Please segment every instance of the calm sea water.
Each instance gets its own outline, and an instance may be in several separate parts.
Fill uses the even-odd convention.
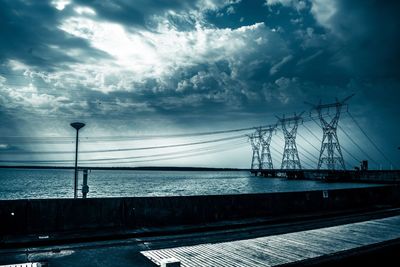
[[[375,186],[370,184],[342,183],[325,183],[321,181],[296,181],[283,179],[255,177],[244,171],[217,172],[213,171],[202,172],[190,171],[103,171],[95,170],[90,172],[88,182],[90,189],[88,197],[117,197],[150,196],[193,195],[232,194],[270,192],[282,192],[361,187]],[[43,198],[73,198],[73,170],[37,170],[15,169],[0,169],[0,199]],[[81,188],[82,180],[82,174],[80,174],[79,188]]]

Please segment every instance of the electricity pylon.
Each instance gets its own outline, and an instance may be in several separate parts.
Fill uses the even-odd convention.
[[[284,116],[281,118],[277,117],[282,127],[283,135],[284,133],[285,145],[281,165],[281,169],[302,169],[298,153],[296,142],[296,136],[297,132],[298,124],[302,122],[302,117],[300,116],[304,113],[303,111],[300,115],[296,115],[296,113],[293,117],[285,118]],[[292,127],[289,131],[288,129],[292,124]]]
[[[355,95],[353,94],[340,101],[336,98],[336,102],[328,104],[321,104],[315,105],[311,104],[317,112],[318,114],[321,125],[323,131],[323,135],[317,169],[321,169],[325,165],[328,170],[332,170],[341,169],[345,170],[345,166],[340,144],[337,134],[337,129],[342,107],[347,104],[345,102]],[[333,117],[329,122],[324,117],[323,111],[326,110],[330,111],[333,107],[335,109],[335,113]]]
[[[252,147],[252,154],[251,169],[261,169],[261,165],[259,164],[260,160],[260,151],[259,153],[260,143],[259,138],[258,138],[256,133],[253,133],[248,136]]]
[[[253,134],[249,135],[249,138],[252,146],[253,152],[252,156],[251,169],[273,169],[272,156],[271,158],[270,145],[271,141],[273,132],[277,126],[271,126],[268,128],[261,128],[263,127],[256,128],[256,130]]]
[[[276,127],[277,126],[269,126],[271,127],[262,130],[263,132],[261,142],[262,147],[261,150],[261,156],[260,160],[262,168],[263,169],[273,169],[273,164],[270,150],[270,146],[272,137],[272,135]]]

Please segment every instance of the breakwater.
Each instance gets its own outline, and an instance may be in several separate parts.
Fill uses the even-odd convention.
[[[379,186],[379,187],[293,192],[253,194],[189,196],[146,197],[74,199],[38,199],[4,200],[0,201],[1,235],[26,234],[42,234],[55,232],[112,229],[136,229],[146,227],[157,227],[190,224],[204,224],[218,221],[262,217],[277,216],[315,212],[333,211],[347,209],[367,208],[376,205],[400,205],[400,186]]]

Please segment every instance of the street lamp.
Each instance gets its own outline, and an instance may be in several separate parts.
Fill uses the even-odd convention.
[[[80,122],[75,122],[70,124],[72,127],[76,129],[76,145],[75,162],[75,166],[74,183],[74,198],[77,198],[77,194],[78,178],[78,171],[77,167],[78,155],[78,140],[79,130],[85,126],[85,124]]]

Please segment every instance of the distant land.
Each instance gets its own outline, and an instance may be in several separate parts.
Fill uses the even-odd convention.
[[[84,167],[78,167],[78,169],[103,170],[138,170],[161,171],[248,171],[251,169],[231,168],[221,168],[199,167],[166,167],[160,166],[150,167],[94,167],[86,166]],[[64,166],[0,166],[0,169],[74,169],[74,167]]]

